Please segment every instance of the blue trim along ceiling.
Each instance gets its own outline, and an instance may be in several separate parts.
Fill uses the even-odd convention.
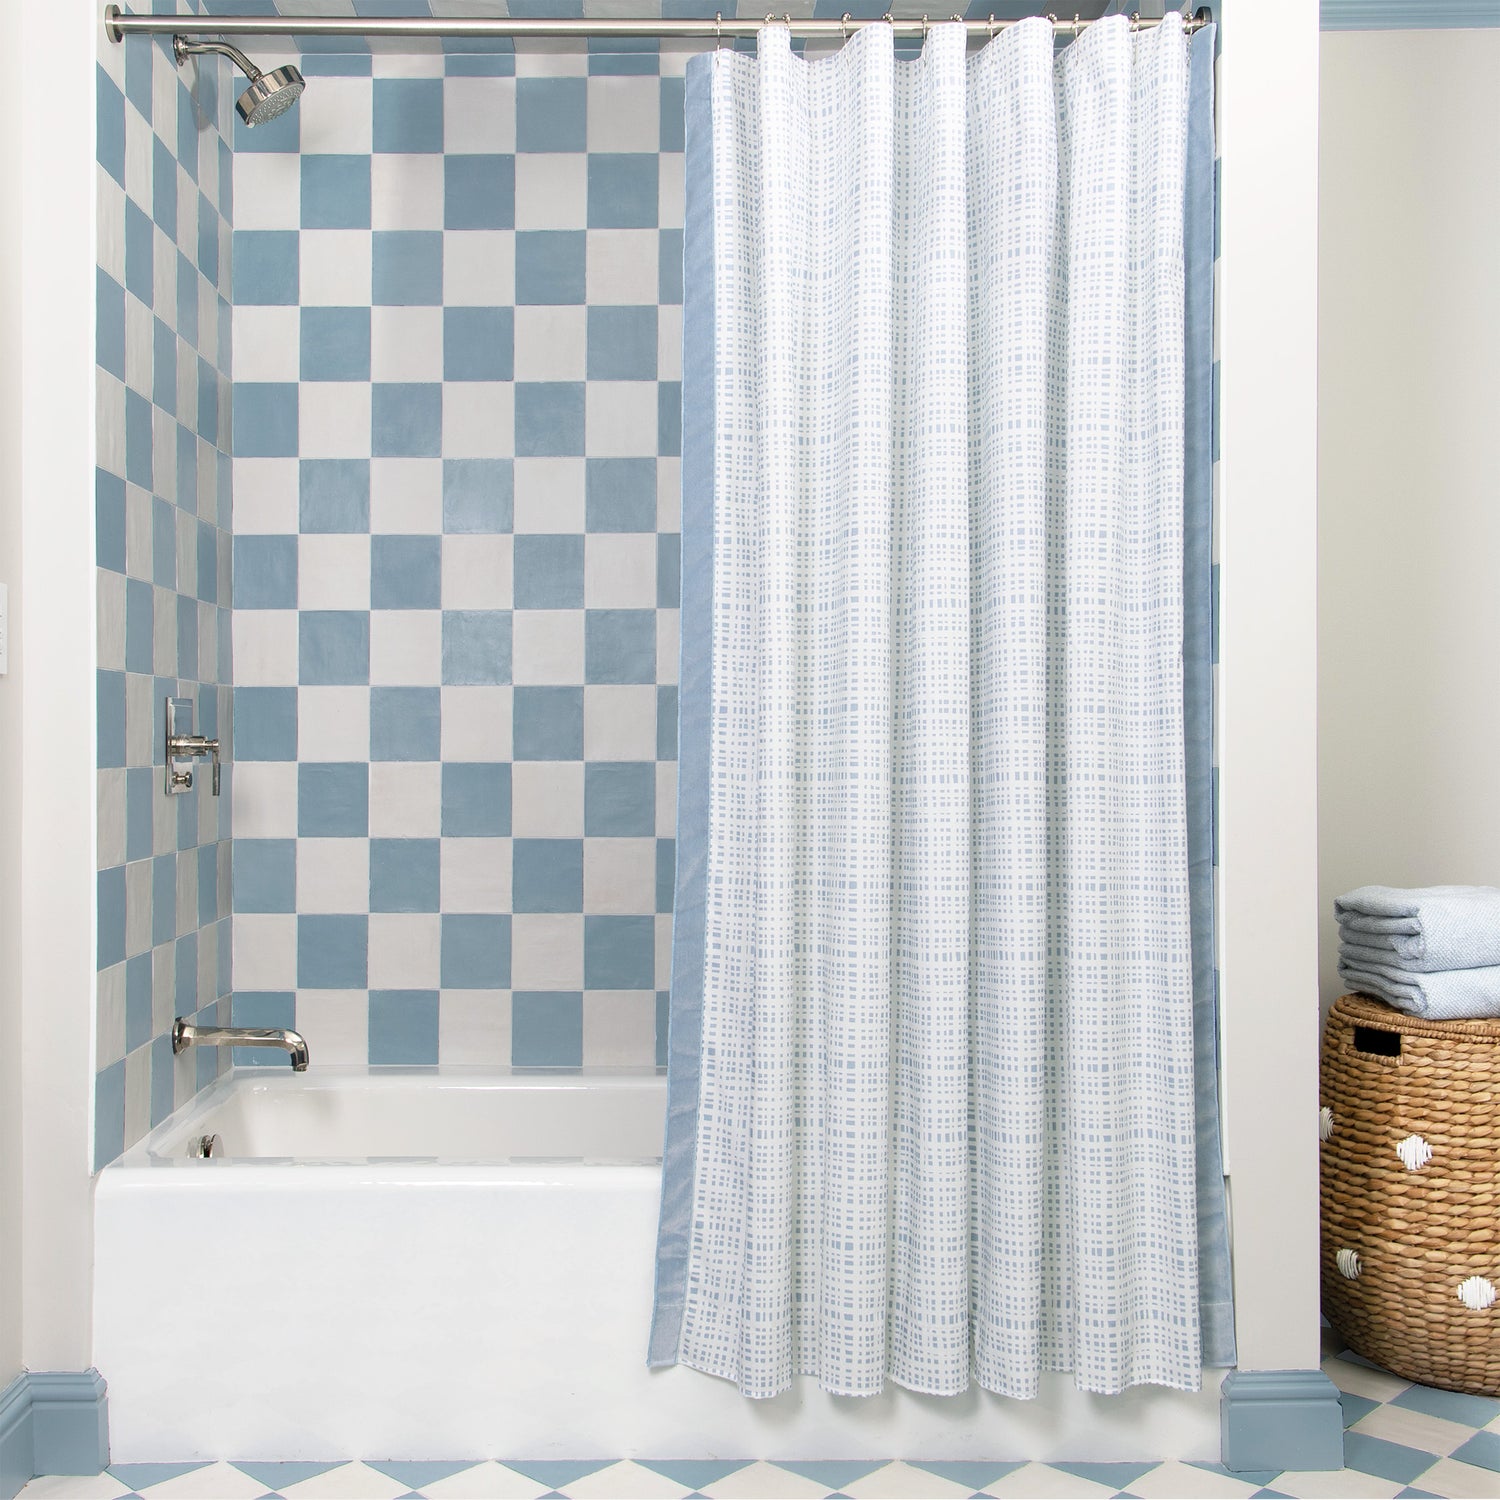
[[[1321,30],[1442,29],[1486,28],[1500,26],[1500,0],[1321,0]]]

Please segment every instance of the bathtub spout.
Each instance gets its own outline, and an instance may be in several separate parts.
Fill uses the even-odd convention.
[[[309,1050],[303,1037],[294,1030],[282,1028],[247,1028],[200,1026],[190,1023],[179,1017],[175,1020],[172,1037],[174,1055],[192,1046],[265,1047],[281,1048],[289,1053],[292,1069],[298,1072],[306,1071],[309,1063]]]

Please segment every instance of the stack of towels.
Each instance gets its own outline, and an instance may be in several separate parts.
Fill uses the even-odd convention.
[[[1405,890],[1368,885],[1347,893],[1334,902],[1340,933],[1339,977],[1352,990],[1376,997],[1408,1013],[1436,1020],[1500,1016],[1500,888],[1449,886]]]

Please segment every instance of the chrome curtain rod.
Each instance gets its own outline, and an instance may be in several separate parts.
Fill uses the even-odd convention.
[[[866,26],[889,25],[895,35],[923,37],[931,24],[961,21],[971,36],[991,36],[1019,22],[1013,19],[942,17],[821,18],[769,15],[762,19],[721,18],[670,19],[651,17],[541,18],[497,18],[219,15],[215,16],[132,14],[111,3],[105,10],[106,33],[116,43],[133,34],[193,37],[386,37],[412,40],[554,38],[684,38],[718,40],[754,37],[765,24],[787,25],[795,36],[838,40]],[[1095,22],[1075,16],[1071,21],[1049,16],[1056,32],[1077,36]],[[1184,29],[1191,33],[1210,21],[1206,9],[1184,20]],[[1130,17],[1132,26],[1155,27],[1161,20]]]

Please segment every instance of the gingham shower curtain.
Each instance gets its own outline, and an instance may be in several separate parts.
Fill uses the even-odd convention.
[[[669,1110],[653,1363],[682,1362],[769,1397],[803,1373],[834,1394],[873,1394],[889,1379],[920,1392],[1036,1395],[1041,1371],[1072,1370],[1082,1389],[1113,1393],[1140,1381],[1195,1389],[1201,1372],[1195,1135],[1194,984],[1184,732],[1185,199],[1191,47],[1176,19],[1136,33],[1124,18],[1095,25],[1059,55],[1043,19],[1010,28],[971,58],[962,27],[935,24],[918,59],[900,61],[888,27],[863,29],[837,56],[810,63],[794,54],[785,27],[763,27],[757,57],[717,51],[690,73],[685,369],[683,698]]]

